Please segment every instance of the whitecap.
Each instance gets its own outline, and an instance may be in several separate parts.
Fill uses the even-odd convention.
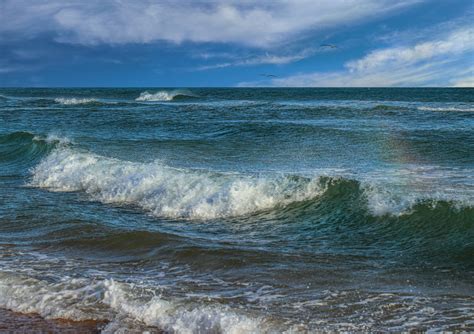
[[[474,110],[474,108],[464,107],[454,107],[450,106],[440,107],[433,107],[421,106],[416,109],[423,111],[443,111],[462,112],[473,112]]]
[[[140,207],[156,216],[174,218],[213,219],[211,218],[239,216],[284,206],[294,202],[307,200],[318,196],[324,192],[318,178],[310,178],[279,176],[269,176],[226,174],[173,168],[159,163],[138,163],[109,158],[85,152],[81,152],[68,148],[55,150],[33,169],[31,185],[55,191],[84,191],[94,199],[106,203],[132,204]]]
[[[54,101],[63,105],[71,105],[86,104],[90,103],[97,102],[97,100],[93,98],[55,98]]]
[[[182,96],[195,97],[195,95],[188,91],[182,90],[173,90],[171,91],[159,91],[155,93],[150,93],[147,91],[141,93],[140,96],[135,99],[137,101],[148,102],[167,101],[171,101],[177,97],[178,96]]]

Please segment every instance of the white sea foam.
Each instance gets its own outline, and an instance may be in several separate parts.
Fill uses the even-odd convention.
[[[61,145],[68,145],[72,143],[72,142],[69,138],[55,134],[49,134],[45,136],[42,136],[36,135],[33,137],[33,141],[43,141],[50,144],[58,143]]]
[[[79,152],[69,148],[62,148],[54,151],[41,162],[33,171],[31,185],[46,188],[55,191],[84,191],[95,199],[105,203],[119,203],[136,205],[157,216],[176,218],[199,218],[204,219],[245,215],[260,211],[284,206],[294,202],[303,201],[316,197],[324,192],[317,178],[308,178],[280,176],[270,177],[215,173],[172,168],[158,163],[134,163],[105,157],[85,152]]]
[[[454,107],[450,106],[440,107],[433,107],[421,106],[416,109],[423,111],[444,111],[463,112],[474,112],[474,108],[470,107]]]
[[[106,290],[103,301],[114,310],[119,313],[140,321],[150,326],[156,326],[169,332],[180,333],[227,333],[231,334],[246,333],[258,333],[262,331],[264,326],[262,319],[250,317],[246,315],[237,313],[225,306],[206,306],[194,307],[168,301],[156,296],[145,302],[131,299],[124,284],[117,283],[112,280],[105,281]]]
[[[21,275],[14,275],[7,272],[0,272],[0,307],[7,308],[18,312],[29,313],[37,313],[46,318],[63,318],[77,320],[92,319],[104,317],[107,318],[110,316],[106,312],[102,314],[98,308],[94,307],[94,311],[95,315],[90,313],[89,309],[97,304],[101,297],[101,291],[104,286],[104,282],[97,282],[93,283],[84,279],[74,279],[66,277],[57,282],[51,283],[30,277]]]
[[[147,91],[141,93],[139,97],[134,100],[139,101],[152,102],[155,101],[172,101],[175,97],[180,96],[190,96],[190,97],[194,96],[191,92],[183,90],[173,90],[171,91],[159,91],[155,93],[150,93]]]
[[[414,206],[422,202],[426,204],[431,204],[434,208],[440,201],[451,202],[457,209],[474,206],[474,184],[470,180],[473,171],[469,169],[465,170],[461,169],[451,170],[434,166],[412,166],[401,169],[388,170],[369,173],[359,177],[362,189],[367,199],[367,204],[369,209],[373,215],[380,216],[389,214],[397,216],[411,213]],[[465,180],[461,183],[459,180]]]
[[[102,332],[114,333],[127,327],[127,323],[142,323],[141,327],[150,326],[155,326],[168,332],[179,333],[255,333],[264,332],[266,325],[263,319],[236,312],[229,307],[217,304],[212,305],[188,304],[178,301],[167,300],[148,292],[143,288],[137,289],[126,283],[117,282],[111,279],[99,280],[92,281],[84,278],[78,279],[64,277],[55,283],[26,276],[0,272],[0,307],[7,308],[18,312],[31,313],[37,313],[46,318],[62,318],[74,320],[99,319],[112,321]],[[152,294],[155,297],[145,297]]]
[[[65,105],[71,105],[86,104],[94,102],[97,102],[97,100],[93,98],[57,98],[54,100],[57,104],[58,103]]]

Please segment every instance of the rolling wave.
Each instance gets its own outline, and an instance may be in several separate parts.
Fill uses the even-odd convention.
[[[170,101],[186,98],[194,98],[197,96],[186,90],[173,90],[171,91],[159,91],[155,93],[150,93],[147,91],[141,93],[140,96],[135,99],[135,101],[146,102]]]
[[[84,191],[95,199],[105,203],[119,203],[136,205],[159,217],[205,219],[246,215],[283,206],[295,202],[307,200],[316,197],[324,191],[318,179],[285,176],[267,177],[223,174],[172,168],[158,163],[135,163],[105,157],[85,152],[81,152],[68,148],[53,151],[38,165],[34,168],[31,185],[55,191]]]
[[[391,180],[382,173],[382,178],[368,174],[358,181],[342,178],[336,175],[331,177],[286,175],[251,175],[229,174],[173,168],[160,163],[146,163],[130,162],[106,157],[68,147],[59,147],[47,155],[32,171],[31,186],[39,187],[54,191],[83,191],[99,202],[135,205],[158,217],[193,219],[207,219],[243,216],[286,207],[291,204],[313,200],[322,196],[327,190],[354,193],[365,200],[365,205],[371,214],[375,216],[410,214],[412,209],[421,203],[433,206],[440,202],[448,202],[457,207],[473,207],[472,191],[469,187],[454,193],[431,190],[441,187],[431,183],[434,175],[432,170],[410,170],[403,173],[413,173],[408,178]],[[354,182],[350,187],[340,187],[344,180]],[[405,190],[403,184],[415,180],[418,184],[413,183]]]
[[[15,132],[0,136],[0,163],[8,170],[15,171],[21,166],[32,167],[30,185],[54,191],[83,191],[95,200],[105,203],[134,205],[158,217],[193,219],[208,219],[246,216],[270,210],[277,210],[288,207],[298,207],[297,203],[313,201],[331,193],[350,194],[358,199],[353,205],[363,205],[372,216],[398,216],[410,214],[420,206],[434,208],[441,203],[447,203],[455,210],[474,207],[474,194],[471,184],[458,184],[453,189],[448,179],[458,180],[469,175],[470,171],[457,170],[453,171],[424,167],[374,173],[354,174],[342,174],[337,171],[325,171],[309,177],[283,174],[230,174],[188,169],[174,168],[158,162],[148,163],[131,162],[107,157],[77,149],[69,139],[52,134],[41,136],[26,132]]]

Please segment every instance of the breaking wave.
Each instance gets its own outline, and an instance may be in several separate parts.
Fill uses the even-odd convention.
[[[443,107],[431,107],[421,106],[416,109],[423,111],[442,111],[461,112],[473,112],[474,110],[474,108],[470,107],[472,108],[466,107],[467,108],[459,107],[447,107],[449,106]]]
[[[36,313],[47,319],[56,318],[75,320],[104,320],[110,323],[103,329],[104,333],[112,333],[119,329],[123,331],[128,326],[136,327],[138,321],[148,326],[153,326],[168,332],[181,333],[197,332],[202,333],[251,333],[262,332],[264,324],[262,319],[239,313],[226,306],[220,305],[188,305],[179,301],[167,300],[143,288],[138,291],[131,284],[117,282],[112,279],[100,279],[92,281],[88,279],[64,277],[57,281],[50,282],[26,276],[0,272],[0,306],[17,312],[30,313]]]
[[[197,96],[188,91],[182,90],[173,90],[171,91],[159,91],[155,93],[150,93],[147,91],[141,93],[139,97],[135,99],[135,101],[148,102],[167,101],[171,101],[176,100],[180,98],[193,98]]]
[[[119,160],[66,148],[53,151],[33,170],[31,185],[57,191],[84,191],[95,199],[105,203],[119,203],[136,205],[157,216],[175,218],[207,219],[245,215],[287,205],[291,203],[311,199],[324,192],[317,178],[313,179],[293,176],[283,176],[267,177],[216,173],[172,168],[158,163],[138,163]]]
[[[96,99],[92,98],[57,98],[53,100],[56,101],[54,102],[64,105],[76,105],[93,103],[98,102]]]
[[[74,143],[67,138],[53,134],[37,135],[27,132],[15,132],[10,134],[0,135],[0,161],[2,172],[16,174],[21,166],[29,168],[31,175],[30,185],[54,191],[79,191],[87,193],[92,199],[107,203],[134,205],[158,217],[193,219],[207,219],[244,216],[266,211],[282,209],[289,206],[298,208],[300,203],[319,200],[330,193],[347,194],[353,197],[354,205],[361,211],[363,206],[372,216],[398,216],[410,214],[421,204],[428,208],[435,208],[441,203],[449,203],[450,208],[457,210],[474,207],[474,188],[469,182],[452,186],[449,180],[469,180],[472,170],[448,170],[425,166],[393,171],[380,171],[376,173],[352,174],[335,170],[321,171],[311,177],[283,174],[254,174],[222,173],[199,170],[174,168],[159,162],[143,163],[120,160],[77,149]],[[339,201],[338,197],[329,201]]]
[[[87,193],[92,199],[105,203],[132,205],[137,206],[158,217],[193,219],[208,219],[243,216],[286,207],[297,203],[315,200],[327,192],[348,193],[360,199],[353,204],[357,206],[364,205],[373,216],[393,215],[397,216],[408,214],[420,203],[433,207],[442,202],[450,203],[455,208],[472,207],[474,202],[472,189],[468,188],[464,189],[460,188],[458,192],[432,191],[440,186],[422,183],[431,181],[435,172],[431,170],[422,170],[404,171],[412,173],[408,181],[416,180],[419,184],[410,184],[410,188],[405,191],[393,182],[407,182],[402,179],[382,179],[369,175],[357,181],[335,175],[306,177],[295,175],[265,175],[231,174],[174,168],[158,162],[146,163],[130,162],[102,156],[84,151],[80,151],[68,146],[61,146],[53,150],[37,165],[32,169],[31,186],[39,187],[54,191],[79,191]]]

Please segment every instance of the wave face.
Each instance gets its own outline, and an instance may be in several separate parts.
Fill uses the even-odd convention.
[[[186,90],[173,90],[171,91],[159,91],[155,93],[150,93],[147,91],[140,93],[139,97],[135,99],[135,101],[146,102],[168,101],[172,101],[181,98],[192,98],[197,96]]]
[[[0,135],[0,163],[2,166],[5,173],[12,171],[18,172],[20,167],[30,167],[37,163],[56,147],[57,147],[69,144],[69,140],[53,134],[46,136],[37,136],[28,132],[16,132],[5,135]]]

